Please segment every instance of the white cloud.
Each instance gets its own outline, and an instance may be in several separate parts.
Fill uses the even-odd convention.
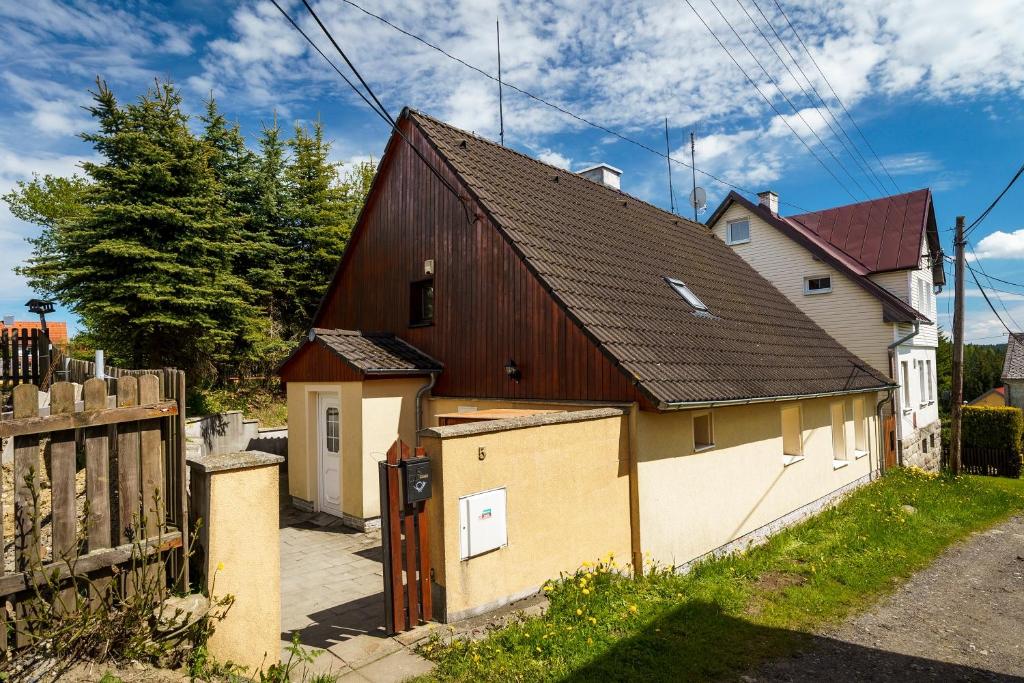
[[[535,157],[539,160],[554,166],[564,169],[569,169],[571,166],[571,159],[568,157],[556,151],[548,149],[540,151]]]
[[[975,247],[974,252],[979,259],[1024,259],[1024,229],[1019,229],[1012,232],[996,231],[985,236]]]

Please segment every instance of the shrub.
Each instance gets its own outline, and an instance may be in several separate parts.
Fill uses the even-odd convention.
[[[1024,434],[1024,414],[1019,408],[1005,407],[965,406],[963,410],[962,435],[962,442],[965,448],[982,448],[1005,449],[1020,451]]]

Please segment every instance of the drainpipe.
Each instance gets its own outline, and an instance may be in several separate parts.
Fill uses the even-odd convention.
[[[914,320],[913,324],[914,328],[912,332],[888,345],[887,350],[891,376],[894,380],[898,378],[898,374],[896,368],[896,348],[919,334],[921,325],[919,320]],[[894,418],[901,420],[902,416],[897,414],[894,397],[894,392],[890,391],[890,397]],[[902,449],[898,447],[899,462],[902,466]],[[907,377],[902,379],[907,382]]]
[[[878,429],[880,449],[877,451],[880,455],[879,464],[879,472],[884,474],[885,468],[884,454],[886,446],[885,439],[886,436],[883,429],[883,425],[881,413],[885,403],[893,400],[894,389],[891,388],[887,390],[887,396],[878,401],[875,412],[876,420],[876,428]],[[871,456],[869,452],[869,470]]]
[[[419,446],[420,440],[420,431],[423,427],[422,404],[422,397],[433,388],[436,382],[437,376],[437,372],[431,372],[427,383],[418,390],[415,399],[415,410],[416,428],[415,445]]]

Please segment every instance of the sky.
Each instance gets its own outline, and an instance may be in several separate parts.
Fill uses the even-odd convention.
[[[950,228],[959,214],[973,222],[1024,162],[1024,16],[1018,0],[651,0],[638,1],[494,0],[313,0],[316,11],[393,116],[408,105],[494,140],[499,132],[497,83],[358,9],[371,11],[489,74],[497,73],[495,21],[500,18],[505,144],[537,158],[574,171],[601,161],[623,169],[622,190],[667,209],[670,205],[666,160],[641,146],[664,151],[666,117],[672,157],[689,161],[689,132],[696,133],[696,167],[747,191],[776,190],[783,214],[799,213],[924,187],[931,188],[945,252],[953,254]],[[389,131],[267,0],[134,2],[0,0],[0,195],[34,174],[72,174],[96,152],[77,136],[94,127],[85,107],[98,77],[104,79],[121,100],[133,100],[157,79],[170,79],[181,88],[189,112],[198,112],[211,93],[252,142],[274,116],[287,125],[322,120],[336,161],[347,164],[381,156]],[[1024,184],[1021,180],[970,236],[973,266],[1001,280],[1024,284]],[[38,227],[17,221],[0,202],[0,313],[26,317],[24,302],[34,294],[14,269],[31,254],[26,238],[38,234]],[[996,344],[1006,331],[968,278],[965,327],[967,341]],[[1024,287],[983,280],[998,312],[1010,327],[1024,330]],[[328,55],[336,56],[298,0],[281,3]],[[708,192],[707,216],[731,188],[700,172],[696,182]],[[673,163],[676,200],[689,212],[690,169]],[[950,330],[951,287],[938,296],[939,324]],[[596,128],[516,91],[514,85],[604,128]],[[77,324],[72,312],[61,309],[51,317]]]

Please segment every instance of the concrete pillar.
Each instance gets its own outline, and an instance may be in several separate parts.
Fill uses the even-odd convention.
[[[195,559],[203,581],[216,598],[231,594],[236,598],[226,617],[217,624],[208,645],[211,655],[221,661],[230,661],[249,668],[251,674],[278,662],[281,650],[279,514],[279,465],[285,459],[273,454],[252,451],[214,455],[189,460],[191,479],[191,521],[201,520]]]

